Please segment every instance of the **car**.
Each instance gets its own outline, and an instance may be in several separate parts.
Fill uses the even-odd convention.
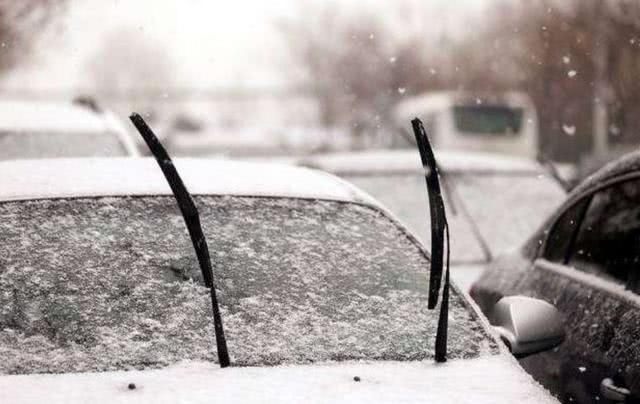
[[[112,113],[100,109],[95,103],[83,98],[73,102],[2,100],[0,104],[0,160],[70,157],[138,156],[139,154],[134,142],[122,125]]]
[[[464,290],[468,289],[493,256],[519,247],[525,239],[524,235],[532,233],[542,223],[538,212],[550,213],[561,204],[566,195],[565,189],[535,160],[489,153],[436,150],[451,231],[451,249],[452,276]],[[431,233],[427,212],[427,196],[424,190],[424,173],[418,153],[414,150],[374,150],[355,152],[318,154],[288,159],[290,163],[321,169],[346,179],[371,194],[393,212],[426,243],[430,242]]]
[[[554,350],[534,355],[521,361],[524,367],[542,383],[565,401],[585,403],[619,402],[634,403],[640,402],[640,277],[638,266],[640,254],[640,152],[635,152],[609,164],[579,184],[519,250],[495,260],[472,287],[471,295],[486,314],[491,312],[501,296],[517,294],[538,298],[554,304],[563,314],[566,320],[567,339],[564,343]]]
[[[174,197],[175,175],[170,188],[151,158],[83,158],[0,162],[0,170],[13,174],[0,177],[0,375],[0,402],[212,402],[367,402],[552,403],[556,400],[523,371],[474,304],[454,283],[450,289],[447,363],[434,363],[433,346],[438,313],[426,307],[430,256],[418,239],[375,199],[344,180],[319,171],[291,166],[204,159],[161,159],[162,165],[175,167],[194,198],[200,214],[186,208],[184,219],[189,223],[200,222],[210,248],[216,290],[231,366],[221,368],[218,331],[211,320],[211,300]],[[497,314],[501,334],[514,336],[511,347],[522,354],[556,345],[561,325],[556,311],[546,302],[511,297],[501,301],[505,312]],[[540,320],[559,325],[543,334],[520,331]],[[196,247],[206,245],[204,238],[195,238]],[[508,313],[530,313],[531,317],[515,317]]]

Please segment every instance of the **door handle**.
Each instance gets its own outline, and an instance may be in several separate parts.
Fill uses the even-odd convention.
[[[609,400],[616,402],[624,402],[626,398],[630,395],[630,391],[626,388],[616,386],[611,378],[606,378],[601,381],[600,388],[600,392],[603,397]]]

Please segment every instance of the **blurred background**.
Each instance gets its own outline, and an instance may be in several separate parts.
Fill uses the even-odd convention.
[[[129,127],[125,120],[130,111],[138,111],[148,118],[175,155],[274,156],[410,146],[406,126],[413,115],[422,116],[438,133],[450,119],[449,131],[479,135],[481,142],[454,139],[435,133],[436,144],[510,153],[586,167],[595,165],[639,146],[640,133],[640,0],[543,0],[532,2],[509,0],[346,0],[342,1],[280,0],[192,1],[0,0],[0,134],[25,103],[45,105],[49,115],[57,116],[59,128],[79,117],[64,118],[56,106],[72,102],[94,111],[111,111],[124,129]],[[517,145],[500,146],[501,138],[521,135],[530,139]],[[46,120],[33,114],[27,121]]]

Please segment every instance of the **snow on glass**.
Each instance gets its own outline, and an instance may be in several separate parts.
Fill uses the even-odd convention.
[[[0,373],[10,374],[156,368],[185,360],[216,361],[210,301],[182,219],[171,197],[111,198],[9,202],[0,205],[0,230],[4,237],[0,250]],[[370,207],[347,203],[296,199],[233,197],[197,197],[204,230],[208,237],[231,359],[234,365],[269,365],[350,360],[418,360],[432,357],[438,311],[426,310],[429,261],[423,250],[391,220]],[[454,290],[451,297],[449,358],[468,358],[499,351],[465,301]]]

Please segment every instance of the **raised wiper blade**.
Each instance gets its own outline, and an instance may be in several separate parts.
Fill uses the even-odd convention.
[[[567,180],[563,178],[558,169],[556,165],[548,158],[544,155],[538,155],[538,161],[543,167],[548,174],[562,187],[565,192],[569,193],[573,188],[572,184],[570,184]]]
[[[428,190],[428,194],[431,223],[431,265],[429,291],[428,308],[433,309],[437,304],[441,282],[443,266],[444,244],[444,235],[445,219],[443,214],[444,210],[444,203],[439,183],[437,166],[434,154],[421,121],[417,117],[411,121],[413,128],[415,137],[425,174],[425,178]]]
[[[170,187],[176,200],[185,222],[201,269],[205,284],[210,290],[214,322],[214,326],[219,363],[222,368],[229,366],[230,362],[223,325],[213,279],[212,265],[206,240],[202,228],[198,211],[192,197],[184,184],[167,152],[151,129],[139,114],[133,112],[130,119],[144,140],[151,152],[154,156]]]
[[[428,192],[429,200],[431,228],[431,263],[428,308],[433,309],[437,304],[443,269],[444,239],[446,235],[446,271],[435,342],[435,361],[440,362],[446,361],[447,345],[448,315],[450,272],[450,256],[449,231],[444,204],[439,182],[437,165],[434,154],[423,125],[419,119],[415,118],[411,121],[423,165]]]

